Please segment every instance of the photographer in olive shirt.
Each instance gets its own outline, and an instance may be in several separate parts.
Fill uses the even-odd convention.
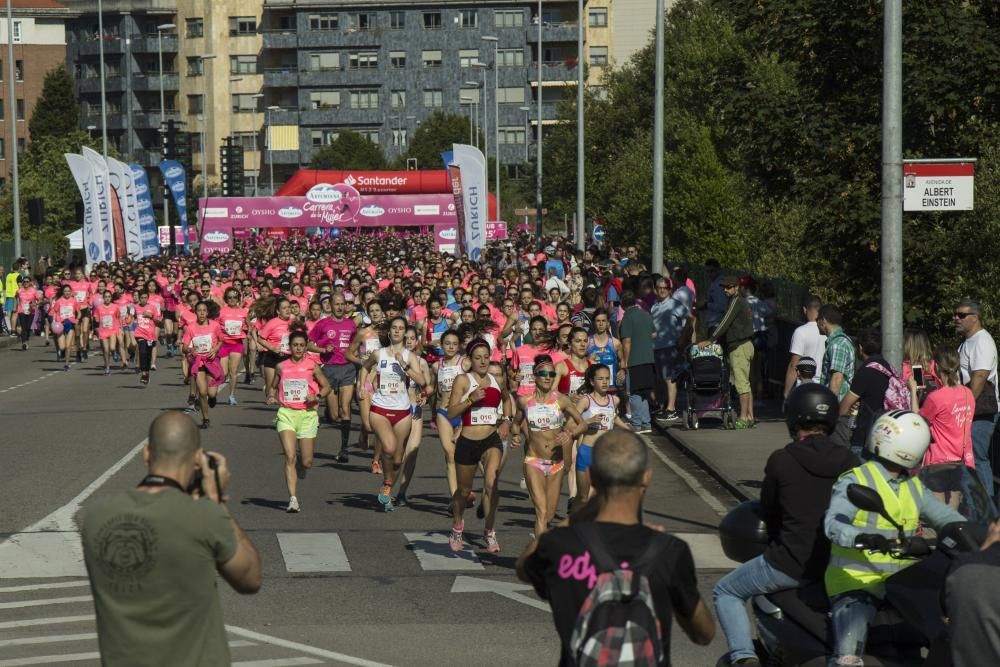
[[[82,532],[84,555],[94,599],[102,664],[107,665],[149,666],[158,665],[229,665],[230,659],[217,587],[216,571],[239,593],[256,593],[261,587],[261,563],[256,548],[231,516],[224,502],[230,475],[225,459],[217,453],[206,454],[200,447],[200,432],[191,417],[179,412],[166,412],[152,422],[143,456],[149,473],[136,488],[89,504],[83,511]],[[198,471],[202,475],[200,490],[189,491]]]

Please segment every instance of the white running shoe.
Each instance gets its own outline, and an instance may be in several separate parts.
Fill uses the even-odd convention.
[[[519,485],[521,489],[526,489],[526,481],[524,477],[522,477],[520,481]]]
[[[300,510],[300,506],[298,501],[296,497],[291,496],[285,512],[292,513],[298,513]]]
[[[487,551],[492,554],[498,553],[502,550],[497,539],[495,530],[487,530],[484,534],[485,541],[487,546]]]
[[[230,394],[228,398],[228,404],[232,406],[234,406],[238,405],[235,395]]]

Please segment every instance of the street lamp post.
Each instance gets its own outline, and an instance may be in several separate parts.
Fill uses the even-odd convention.
[[[229,79],[230,107],[229,120],[229,136],[235,138],[235,134],[234,111],[232,101],[232,84],[237,83],[243,80],[243,78],[238,76],[231,76]]]
[[[651,255],[651,266],[653,273],[663,274],[664,231],[663,206],[663,180],[664,138],[663,134],[664,108],[664,0],[656,0],[655,35],[655,66],[654,121],[653,144],[654,148],[653,161],[653,209]]]
[[[585,221],[585,182],[584,135],[585,131],[584,120],[584,87],[585,83],[584,74],[584,0],[578,0],[578,33],[577,37],[578,53],[577,61],[578,77],[577,100],[577,190],[576,213],[576,248],[582,251],[585,246],[584,238],[586,226]]]
[[[103,10],[103,0],[98,0],[99,60],[99,76],[100,82],[102,139],[103,155],[106,160],[108,153],[107,122],[106,95],[106,79],[104,53]],[[8,53],[9,58],[13,60],[12,46]],[[12,100],[14,94],[13,83],[11,85],[11,92]],[[8,9],[10,6],[10,0],[8,0]],[[12,43],[12,37],[8,40]]]
[[[271,132],[271,112],[275,110],[280,110],[281,107],[275,105],[267,107],[267,125],[266,138],[268,153],[269,172],[270,182],[270,195],[273,196],[275,192],[274,179],[272,139]]]
[[[157,25],[158,51],[159,75],[160,121],[159,126],[161,137],[161,147],[162,145],[162,138],[166,132],[165,105],[163,56],[162,40],[163,32],[169,30],[175,29],[176,25],[171,23]],[[162,188],[163,194],[163,226],[169,227],[169,208],[168,204],[169,196],[169,192],[164,179]],[[173,230],[171,230],[171,243],[175,244]]]
[[[258,143],[255,141],[257,148],[258,157],[254,185],[254,196],[258,196],[260,176],[262,165],[262,152]],[[260,101],[266,96],[262,93],[257,93],[252,96],[256,101],[254,113],[257,113],[261,102]]]
[[[485,182],[486,192],[489,193],[489,139],[490,135],[489,128],[489,120],[488,113],[486,76],[488,66],[479,60],[471,64],[476,68],[480,69],[482,73],[481,94],[481,99],[483,114],[483,137],[484,159],[486,164],[485,177]]]
[[[531,108],[527,106],[523,106],[518,109],[524,113],[524,161],[526,164],[529,160],[529,115]]]
[[[882,319],[882,349],[888,362],[898,369],[902,362],[903,328],[903,309],[902,168],[902,0],[888,0],[883,3],[884,11],[882,117],[881,224],[881,297]]]
[[[460,104],[467,107],[468,114],[469,134],[469,144],[472,145],[473,141],[473,102],[472,98],[466,97],[460,97]]]
[[[477,92],[475,96],[472,100],[474,112],[473,118],[474,138],[475,147],[479,148],[479,104],[481,97],[479,90],[479,83],[472,81],[466,81],[464,85],[471,88],[475,88]]]
[[[543,50],[543,21],[542,0],[538,0],[537,17],[538,29],[537,66],[537,112],[536,181],[536,244],[540,250],[542,246],[542,235],[543,230],[542,215],[543,206],[542,201],[542,178],[543,172],[542,159],[543,155],[542,144],[543,133],[542,125],[543,70],[542,66]]]
[[[208,195],[208,157],[207,134],[207,111],[209,79],[206,69],[205,61],[216,59],[216,54],[206,54],[199,57],[202,63],[202,75],[205,79],[204,90],[202,101],[202,138],[201,145],[203,160],[202,169],[203,187],[203,198],[207,201]],[[199,223],[202,217],[200,214]]]
[[[501,219],[500,167],[499,120],[499,70],[498,49],[499,41],[497,37],[493,36],[482,36],[482,41],[493,43],[494,49],[493,67],[494,71],[494,125],[495,175],[496,221]]]
[[[16,258],[21,258],[21,239],[19,187],[19,161],[17,135],[15,77],[15,66],[13,44],[12,0],[7,0],[8,64],[8,97],[10,105],[8,113],[11,113],[11,158],[12,200],[14,251]],[[103,85],[103,55],[101,72]],[[102,90],[102,113],[104,103]]]

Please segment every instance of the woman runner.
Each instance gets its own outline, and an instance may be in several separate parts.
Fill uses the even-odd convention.
[[[70,284],[63,284],[62,289],[62,295],[53,303],[50,313],[57,324],[52,331],[57,334],[57,350],[63,354],[64,365],[63,370],[67,372],[70,368],[68,358],[75,339],[75,326],[78,320],[79,312],[79,303],[76,299]]]
[[[224,297],[225,305],[220,308],[218,320],[221,326],[222,346],[219,351],[219,358],[224,375],[228,378],[229,393],[228,404],[234,406],[238,404],[235,394],[237,381],[247,335],[247,317],[248,309],[241,305],[239,292],[232,288],[225,290]]]
[[[224,382],[225,378],[218,356],[222,343],[222,330],[218,321],[209,319],[209,303],[201,300],[195,308],[197,320],[185,327],[182,341],[183,349],[189,360],[190,375],[195,382],[202,419],[201,429],[209,428],[208,408],[215,408],[218,388]]]
[[[102,302],[92,307],[94,319],[97,324],[97,332],[101,345],[105,368],[104,376],[109,376],[111,372],[111,363],[113,353],[120,349],[121,331],[119,311],[113,303],[113,293],[109,290],[104,290],[102,297]],[[126,358],[125,351],[120,352],[122,362],[124,363]]]
[[[409,391],[411,403],[411,428],[405,444],[399,483],[396,496],[393,500],[394,505],[402,506],[407,504],[406,492],[413,477],[422,435],[423,419],[423,408],[426,404],[431,382],[431,371],[426,361],[422,356],[422,346],[418,344],[419,336],[417,328],[411,325],[406,328],[404,336],[404,346],[413,358],[413,364],[417,366],[422,379],[409,385]]]
[[[610,332],[610,318],[606,310],[598,310],[594,312],[593,321],[595,332],[589,339],[586,353],[592,364],[602,364],[608,366],[610,374],[609,392],[615,393],[625,378],[625,371],[618,365],[622,350],[620,341],[612,336]]]
[[[263,350],[261,364],[263,371],[265,396],[275,385],[275,367],[282,361],[287,360],[289,353],[289,329],[291,322],[291,310],[289,300],[281,295],[277,297],[264,297],[270,300],[264,306],[266,323],[260,329],[257,339],[258,347]]]
[[[17,326],[20,336],[22,351],[27,350],[34,320],[36,315],[36,311],[42,300],[42,295],[34,286],[32,277],[28,276],[23,278],[16,293],[15,302],[15,307],[17,314]]]
[[[137,294],[138,302],[134,305],[135,321],[135,329],[134,334],[137,344],[138,363],[137,367],[140,373],[140,383],[148,386],[151,367],[152,353],[157,344],[156,333],[156,326],[159,316],[153,308],[148,305],[148,293],[143,289]]]
[[[275,368],[277,384],[268,391],[267,404],[281,403],[275,421],[285,460],[284,473],[289,496],[286,512],[295,513],[300,512],[300,504],[297,498],[297,479],[305,479],[307,470],[312,466],[315,440],[318,433],[319,422],[316,407],[320,398],[324,398],[330,393],[330,387],[318,363],[306,355],[307,337],[304,330],[294,327],[289,336],[290,358],[279,363]],[[297,445],[301,452],[301,457],[297,453]]]
[[[585,503],[590,498],[591,492],[588,473],[592,458],[592,448],[597,439],[607,431],[615,427],[631,430],[631,426],[618,415],[618,398],[610,393],[610,382],[611,372],[608,366],[600,363],[588,367],[583,386],[575,406],[587,425],[587,430],[580,440],[576,454],[575,467],[576,486],[575,505],[571,511]],[[598,422],[593,419],[599,417]]]
[[[384,314],[381,304],[377,301],[373,301],[367,305],[367,314],[368,324],[357,331],[345,355],[348,360],[360,367],[381,347],[378,328],[383,322]],[[370,383],[362,383],[360,373],[355,393],[359,406],[361,418],[361,434],[359,440],[359,448],[368,449],[368,441],[371,430],[370,417],[371,399],[374,389]],[[380,441],[376,438],[371,473],[376,474],[382,474],[382,467],[381,460],[382,454]]]
[[[446,464],[446,475],[450,496],[454,496],[457,488],[457,482],[455,462],[455,442],[460,432],[462,421],[460,416],[449,419],[448,408],[454,381],[460,375],[468,371],[468,363],[464,355],[459,354],[460,342],[458,333],[453,330],[449,330],[441,336],[442,358],[435,362],[431,372],[435,382],[438,408],[434,414],[442,448],[445,454]]]

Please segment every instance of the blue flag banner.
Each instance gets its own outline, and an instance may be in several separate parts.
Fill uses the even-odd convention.
[[[186,184],[184,167],[178,162],[173,160],[162,160],[159,166],[167,185],[173,196],[183,232],[185,254],[189,252],[188,226],[186,212]]]
[[[147,174],[144,168],[135,163],[129,163],[128,166],[132,173],[139,217],[139,221],[142,257],[149,257],[160,253],[160,247],[158,241],[158,231],[152,204],[150,188]]]

